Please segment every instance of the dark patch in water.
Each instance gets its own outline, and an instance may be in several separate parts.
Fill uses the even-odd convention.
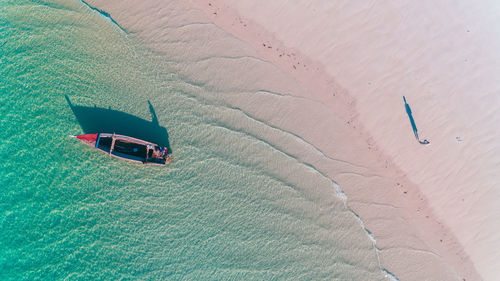
[[[35,0],[30,1],[38,5],[46,7],[51,9],[58,10],[70,11],[72,10],[68,8],[63,6],[63,5],[51,2],[45,1]]]

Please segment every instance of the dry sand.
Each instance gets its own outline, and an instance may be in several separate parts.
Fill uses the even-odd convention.
[[[108,12],[124,28],[151,48],[185,64],[176,72],[219,93],[205,98],[217,99],[295,137],[295,141],[267,140],[334,180],[347,195],[347,205],[361,217],[366,228],[374,235],[382,267],[402,280],[496,280],[500,273],[495,263],[500,256],[499,207],[498,171],[500,150],[499,114],[494,112],[500,103],[495,75],[499,73],[500,57],[493,52],[500,47],[499,33],[493,27],[500,9],[494,5],[460,2],[404,1],[393,4],[386,3],[341,1],[294,1],[293,5],[286,1],[171,1],[149,0],[143,1],[91,0],[90,4]],[[421,137],[431,140],[430,147],[416,143],[402,100],[404,94],[411,107]]]

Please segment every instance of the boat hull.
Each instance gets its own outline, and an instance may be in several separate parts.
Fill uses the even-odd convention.
[[[171,161],[172,157],[168,150],[165,148],[153,143],[127,136],[107,133],[100,133],[96,134],[87,134],[74,136],[84,143],[94,148],[111,156],[129,161],[146,164],[161,165],[165,165]]]

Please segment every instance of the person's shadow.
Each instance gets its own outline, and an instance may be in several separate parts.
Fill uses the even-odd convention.
[[[414,120],[411,110],[410,106],[409,105],[406,101],[406,99],[404,95],[403,98],[405,104],[405,108],[408,116],[410,120],[411,125],[415,136],[417,140],[420,144],[429,144],[429,141],[425,139],[423,141],[419,139],[417,127]]]
[[[73,105],[67,95],[65,97],[76,118],[85,134],[102,133],[114,133],[128,136],[152,142],[167,148],[169,152],[172,152],[170,145],[167,129],[159,125],[158,119],[152,104],[148,101],[150,110],[152,117],[151,121],[145,120],[127,113],[107,108],[93,107]]]

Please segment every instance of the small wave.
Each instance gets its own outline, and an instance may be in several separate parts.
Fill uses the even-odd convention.
[[[92,6],[83,0],[79,0],[82,4],[92,10],[97,12],[102,16],[108,20],[125,33],[128,33],[125,29],[118,24],[111,16],[110,14],[105,11],[99,9]]]
[[[385,277],[388,278],[393,281],[401,281],[390,272],[385,269],[383,270],[385,273]]]
[[[332,182],[336,194],[346,205],[347,200],[347,196],[343,191],[338,184],[333,181]]]
[[[391,280],[396,281],[400,281],[398,278],[384,267],[382,265],[379,253],[380,251],[376,244],[376,240],[373,233],[365,226],[364,222],[358,214],[353,210],[349,207],[347,205],[347,197],[340,187],[339,185],[332,181],[334,184],[336,193],[339,194],[339,192],[345,196],[344,202],[345,206],[346,209],[353,214],[358,221],[360,225],[370,239],[377,256],[378,263],[380,270],[384,273],[386,278],[388,278]]]

